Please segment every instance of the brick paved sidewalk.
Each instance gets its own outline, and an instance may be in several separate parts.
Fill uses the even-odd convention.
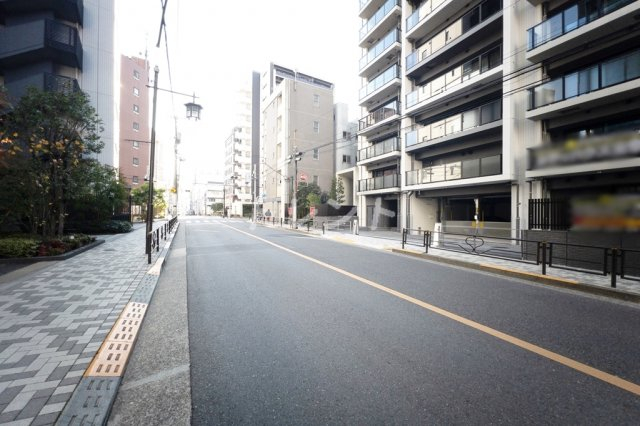
[[[93,357],[149,267],[144,251],[144,228],[139,227],[130,233],[106,238],[106,242],[88,251],[12,282],[0,284],[0,424],[30,425],[53,424],[69,399]]]

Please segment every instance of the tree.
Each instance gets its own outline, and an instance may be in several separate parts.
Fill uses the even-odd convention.
[[[341,178],[333,178],[331,184],[331,188],[329,194],[329,199],[333,200],[339,204],[343,204],[345,202],[344,187],[343,183]]]
[[[127,190],[122,180],[119,179],[116,170],[109,166],[101,164],[96,160],[88,160],[83,162],[73,172],[71,197],[68,208],[69,214],[69,221],[80,222],[92,222],[101,223],[110,219],[116,212],[120,212],[127,203]]]
[[[131,195],[133,204],[141,206],[142,215],[146,217],[146,212],[148,199],[149,189],[149,185],[146,181],[144,184],[132,190]],[[160,188],[160,189],[154,187],[153,208],[155,213],[164,212],[166,208],[167,204],[164,195],[165,189]]]
[[[46,92],[30,88],[13,109],[3,117],[0,126],[0,158],[10,157],[11,161],[6,162],[7,170],[1,175],[5,179],[12,180],[8,177],[13,169],[26,180],[23,186],[7,187],[6,182],[0,182],[5,194],[3,198],[14,198],[23,189],[28,197],[28,206],[22,205],[10,206],[8,214],[25,220],[29,223],[32,233],[38,233],[47,238],[63,236],[67,204],[72,197],[71,189],[74,185],[74,171],[93,154],[99,153],[103,146],[99,134],[102,130],[99,119],[86,94],[82,92],[75,92],[70,94],[58,92]]]
[[[314,183],[301,182],[298,184],[297,199],[297,212],[298,218],[306,216],[309,212],[309,208],[310,204],[309,197],[311,195],[316,195],[319,203],[322,192],[319,186]],[[316,200],[313,197],[312,200]]]

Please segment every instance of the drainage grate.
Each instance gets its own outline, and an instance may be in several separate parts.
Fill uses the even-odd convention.
[[[142,321],[147,305],[142,303],[137,303],[129,302],[125,308],[97,353],[85,373],[85,377],[91,376],[114,377],[122,376],[130,353],[141,325]]]
[[[107,378],[99,377],[85,377],[80,382],[70,401],[66,405],[64,410],[56,422],[57,425],[71,426],[82,425],[102,425],[106,423],[107,417],[116,395],[117,390],[121,379],[120,377],[111,377]]]

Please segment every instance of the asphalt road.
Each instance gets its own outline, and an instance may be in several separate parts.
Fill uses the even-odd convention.
[[[254,227],[246,222],[218,220],[211,224],[186,221],[185,225],[189,332],[193,424],[417,424],[541,424],[638,424],[640,408],[640,309],[636,306],[382,252],[277,229]]]

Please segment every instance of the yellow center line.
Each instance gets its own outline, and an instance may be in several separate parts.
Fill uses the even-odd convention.
[[[295,251],[229,225],[223,225],[229,228],[277,248],[360,282],[435,313],[506,342],[568,367],[634,394],[640,397],[640,385],[636,384],[577,361],[497,330],[443,309],[382,285],[370,280],[324,262]]]

